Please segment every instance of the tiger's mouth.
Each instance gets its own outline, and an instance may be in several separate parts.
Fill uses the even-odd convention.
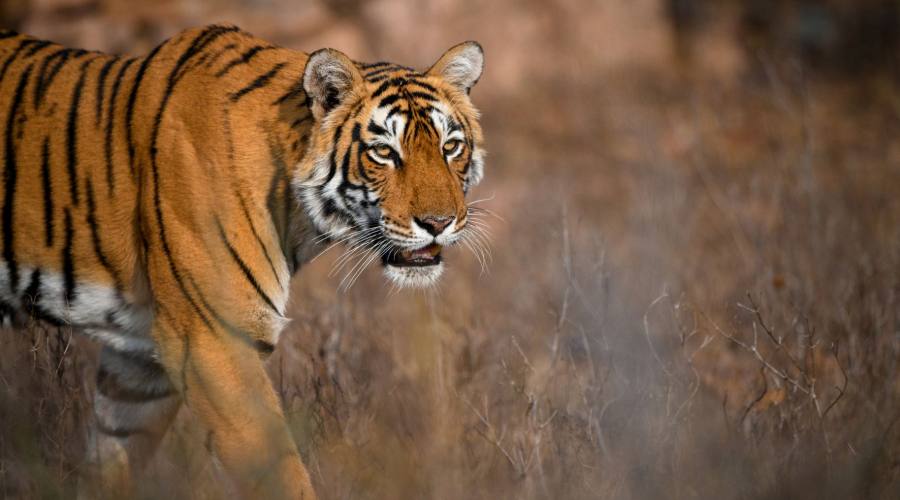
[[[402,249],[398,248],[393,251],[389,252],[382,257],[383,264],[396,267],[421,267],[434,266],[441,263],[441,255],[442,245],[433,243],[417,249]]]

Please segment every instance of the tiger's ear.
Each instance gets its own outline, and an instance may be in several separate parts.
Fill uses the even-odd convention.
[[[342,103],[356,91],[362,87],[363,79],[356,66],[348,57],[341,52],[333,49],[321,49],[310,54],[304,72],[303,89],[311,100],[311,109],[316,120],[320,120],[330,111]]]
[[[482,74],[484,63],[483,49],[479,43],[472,41],[466,41],[447,50],[436,63],[428,70],[427,74],[441,77],[448,82],[456,86],[467,93],[477,82]]]

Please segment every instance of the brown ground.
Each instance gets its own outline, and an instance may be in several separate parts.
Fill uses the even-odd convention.
[[[140,52],[183,27],[226,19],[282,45],[306,50],[332,45],[359,59],[389,59],[425,67],[445,48],[462,39],[478,39],[487,51],[487,72],[472,97],[481,110],[490,153],[486,180],[472,195],[493,211],[491,260],[485,272],[466,250],[450,251],[448,276],[435,293],[392,292],[374,267],[346,294],[328,274],[341,250],[331,251],[295,277],[290,326],[269,366],[322,499],[393,498],[897,498],[900,493],[898,376],[900,293],[900,92],[889,72],[830,73],[789,52],[745,52],[736,8],[719,7],[694,36],[674,37],[659,4],[653,0],[561,1],[296,2],[287,0],[151,2],[44,0],[5,14],[23,31],[88,48]],[[71,332],[36,327],[28,332],[0,332],[0,494],[16,498],[71,496],[83,445],[96,347]],[[146,498],[220,498],[229,494],[188,412],[183,412],[142,489]]]

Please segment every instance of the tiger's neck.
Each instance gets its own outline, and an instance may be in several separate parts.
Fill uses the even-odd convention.
[[[254,47],[262,47],[249,62],[233,69],[233,82],[228,85],[225,109],[227,139],[233,148],[229,160],[234,165],[239,185],[247,187],[243,196],[252,201],[258,212],[254,216],[271,221],[272,236],[276,238],[291,274],[314,255],[316,246],[313,242],[317,233],[292,185],[307,146],[313,124],[313,118],[302,85],[302,74],[308,56],[304,53],[280,48],[268,48],[262,41],[254,40],[242,43]]]

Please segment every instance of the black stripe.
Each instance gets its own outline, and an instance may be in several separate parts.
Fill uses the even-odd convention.
[[[330,158],[328,175],[321,188],[330,183],[337,171],[336,155],[338,144],[344,128],[347,122],[346,118],[335,131],[332,142],[333,146]]]
[[[210,26],[198,35],[187,49],[182,53],[169,77],[169,86],[171,87],[184,76],[184,72],[181,70],[186,69],[187,62],[214,41],[223,35],[230,32],[239,31],[237,27]]]
[[[350,156],[354,145],[359,143],[360,139],[361,126],[360,123],[355,123],[353,128],[351,131],[351,139],[342,161],[342,169],[343,181],[339,187],[339,191],[344,197],[346,194],[346,187],[348,184],[354,187],[360,187],[350,181],[349,176]]]
[[[165,370],[160,363],[149,356],[140,352],[114,349],[107,346],[104,350],[107,350],[117,357],[124,359],[131,368],[142,371],[144,376],[155,376],[160,375],[165,376]],[[101,366],[103,366],[105,356],[101,355]],[[162,310],[161,305],[158,309]]]
[[[54,212],[54,205],[51,182],[49,136],[45,136],[42,146],[41,159],[41,170],[44,204],[45,240],[45,245],[49,248],[53,246],[54,236],[54,222],[53,218]]]
[[[389,62],[381,61],[378,62],[362,64],[358,66],[362,69],[370,69],[378,67],[387,66],[394,66],[394,64]]]
[[[24,293],[25,305],[26,310],[30,311],[33,306],[36,305],[39,299],[42,272],[40,268],[37,268],[32,271],[28,285]]]
[[[372,99],[376,98],[382,94],[392,85],[393,79],[392,80],[388,80],[382,83],[373,93],[371,97]]]
[[[384,75],[376,76],[368,79],[366,80],[370,83],[376,83],[384,81],[388,79],[392,78],[393,74],[382,74]]]
[[[295,119],[291,124],[290,126],[292,129],[297,128],[304,123],[311,120],[312,116],[308,115],[303,117]]]
[[[408,115],[408,112],[402,110],[400,106],[395,106],[388,112],[384,119],[386,123],[393,115],[397,114],[401,114]]]
[[[462,125],[456,120],[455,120],[453,116],[448,117],[448,134],[457,131],[463,131]]]
[[[289,90],[284,94],[274,101],[273,100],[272,105],[280,105],[289,99],[294,97],[304,95],[304,101],[301,106],[309,106],[309,100],[305,93],[303,87],[302,80],[295,85]]]
[[[392,87],[401,87],[407,84],[409,80],[403,77],[395,77],[386,81],[373,93],[372,98],[376,98],[385,92]]]
[[[37,110],[38,101],[41,97],[43,81],[46,79],[47,75],[46,73],[52,62],[57,59],[67,54],[70,50],[66,48],[62,48],[49,55],[44,57],[41,63],[37,78],[35,79],[33,105]]]
[[[237,47],[236,43],[229,43],[216,52],[206,63],[206,67],[209,68],[216,64],[221,56],[225,53]]]
[[[25,298],[24,308],[30,317],[43,321],[53,326],[60,327],[65,326],[65,322],[39,305],[42,273],[39,267],[32,272],[29,282],[29,284],[24,293],[24,300]]]
[[[412,92],[408,92],[407,95],[409,97],[422,99],[431,102],[439,101],[437,97],[430,93],[421,91],[414,91]]]
[[[20,43],[10,56],[4,63],[3,67],[0,70],[0,82],[1,84],[8,69],[12,63],[16,60],[21,51],[25,49],[29,45],[37,42],[31,39],[27,39],[20,42]]]
[[[257,45],[244,52],[241,56],[232,60],[223,68],[214,75],[217,77],[221,77],[228,73],[230,70],[239,65],[246,64],[258,53],[262,51],[271,49],[275,47],[267,46]]]
[[[107,370],[101,366],[98,371],[96,383],[97,391],[106,398],[113,401],[134,403],[147,402],[166,398],[171,396],[175,393],[170,387],[163,390],[154,389],[148,390],[142,387],[136,388],[125,387],[117,380],[118,376],[114,373]],[[160,372],[159,376],[165,376],[163,372]],[[162,369],[157,365],[158,369]]]
[[[270,354],[275,351],[275,347],[272,343],[262,340],[258,339],[254,341],[254,346],[256,350],[264,354]]]
[[[418,114],[413,110],[413,120],[406,125],[403,136],[402,143],[409,143],[411,137],[417,129],[418,123]]]
[[[244,96],[254,90],[265,87],[271,80],[287,63],[282,62],[277,64],[270,70],[257,78],[249,85],[230,95],[231,102],[236,102]]]
[[[16,32],[11,30],[3,30],[1,31],[0,32],[0,40],[17,36],[20,35]]]
[[[70,183],[70,192],[72,201],[75,206],[79,206],[79,199],[77,169],[78,165],[77,150],[77,125],[80,101],[86,77],[86,69],[94,59],[90,59],[81,65],[79,78],[76,83],[73,92],[71,103],[69,108],[67,125],[66,146],[67,169]]]
[[[400,154],[395,151],[392,148],[391,153],[391,159],[394,163],[394,168],[398,169],[403,168],[403,158],[400,158]]]
[[[64,295],[67,305],[72,303],[74,298],[76,285],[74,270],[73,246],[74,232],[70,210],[67,206],[65,210],[64,224],[65,230],[65,244],[62,253],[62,263],[64,282]]]
[[[195,69],[203,65],[210,56],[210,53],[204,53],[189,67],[185,68],[184,72]]]
[[[336,213],[338,209],[335,203],[331,198],[326,198],[323,204],[323,213],[326,215],[332,215]]]
[[[353,142],[351,141],[345,151],[342,159],[341,166],[342,178],[342,187],[344,183],[349,182],[348,175],[350,155],[353,147]],[[358,122],[353,129],[357,130],[359,126]],[[344,195],[343,191],[341,194]]]
[[[147,430],[138,429],[116,428],[108,427],[101,422],[99,418],[95,418],[96,429],[102,434],[118,438],[125,438],[137,434],[147,434]]]
[[[103,268],[107,271],[113,280],[115,288],[117,292],[121,291],[123,287],[122,283],[115,269],[109,261],[102,249],[99,232],[99,229],[96,218],[96,207],[93,186],[89,176],[85,182],[88,209],[86,219],[88,225],[91,233],[92,244],[95,255]]]
[[[400,99],[400,94],[393,94],[388,96],[387,96],[380,101],[377,107],[379,108],[391,105]]]
[[[51,42],[47,41],[40,41],[36,43],[26,52],[25,57],[29,57],[34,56],[37,52],[51,44]]]
[[[391,72],[401,70],[401,68],[390,66],[388,67],[380,68],[369,72],[364,75],[365,79],[369,80],[378,76],[384,75]]]
[[[102,66],[98,78],[95,102],[95,126],[99,127],[102,114],[102,109],[106,80],[112,67],[119,59],[118,57],[112,57]]]
[[[387,130],[374,122],[375,121],[370,121],[367,128],[368,131],[376,135],[382,135],[387,133]]]
[[[197,294],[201,305],[224,330],[239,340],[255,348],[257,339],[255,339],[247,333],[229,322],[217,311],[213,307],[205,298],[194,280],[189,276],[186,277],[187,281]],[[170,316],[172,315],[159,306],[160,312],[164,312]],[[206,316],[200,311],[201,316],[206,322]],[[206,324],[211,330],[212,324]]]
[[[163,248],[163,252],[169,265],[169,269],[175,279],[180,291],[208,329],[213,331],[213,326],[209,319],[188,290],[184,278],[175,263],[168,240],[164,220],[162,214],[159,184],[159,173],[156,158],[158,151],[156,145],[163,115],[175,86],[179,80],[178,76],[181,69],[194,55],[220,36],[230,32],[238,31],[237,27],[229,27],[213,26],[205,30],[198,35],[176,63],[168,78],[168,84],[156,114],[150,140],[150,161],[152,180],[154,209],[159,229],[159,237]],[[205,304],[205,300],[198,289],[199,300]]]
[[[438,89],[431,85],[420,80],[416,79],[410,79],[409,83],[423,88],[428,91],[433,93],[437,93]]]
[[[273,261],[271,258],[266,245],[256,229],[246,204],[244,197],[239,192],[235,192],[238,198],[244,215],[258,244],[262,249],[265,257],[269,265],[277,284],[281,287],[281,282]]]
[[[15,297],[18,286],[19,276],[17,263],[15,259],[14,244],[14,200],[16,188],[17,173],[16,147],[15,140],[15,126],[27,83],[34,65],[30,64],[22,74],[18,82],[7,119],[5,143],[5,157],[3,177],[4,181],[4,197],[2,211],[3,237],[3,258],[8,265],[10,289]]]
[[[37,304],[32,304],[27,311],[30,316],[47,324],[54,327],[60,327],[71,326],[70,324],[50,311]]]
[[[62,49],[45,58],[41,66],[39,77],[35,82],[34,99],[34,108],[38,109],[47,91],[55,78],[66,63],[73,52],[71,49]],[[46,71],[52,61],[59,59],[56,63],[50,70],[49,76]]]
[[[134,80],[129,96],[126,107],[125,122],[125,126],[129,168],[133,177],[136,169],[134,163],[135,149],[136,148],[133,138],[133,118],[135,106],[139,89],[147,69],[154,58],[165,43],[163,43],[154,48],[142,61]]]
[[[230,243],[218,218],[216,218],[217,226],[222,240],[236,264],[237,264],[248,281],[254,288],[259,295],[273,311],[280,313],[278,309],[262,288],[245,262],[240,256],[234,247]]]
[[[358,173],[363,180],[371,183],[373,180],[366,172],[362,161],[363,147],[361,140],[361,126],[357,123],[352,132],[352,139],[357,145],[356,165]]]
[[[223,35],[230,32],[239,31],[238,27],[227,27],[219,25],[213,25],[208,27],[196,37],[188,48],[180,57],[173,72],[169,76],[170,81],[178,81],[190,70],[196,68],[200,64],[187,65],[188,61],[201,52],[214,41]],[[203,53],[201,60],[206,56]]]
[[[115,78],[110,97],[110,101],[107,113],[107,121],[105,129],[105,146],[104,150],[106,159],[106,172],[107,184],[109,196],[113,196],[115,185],[113,162],[112,142],[113,134],[116,103],[121,83],[127,70],[135,61],[135,59],[128,59],[120,68]]]

